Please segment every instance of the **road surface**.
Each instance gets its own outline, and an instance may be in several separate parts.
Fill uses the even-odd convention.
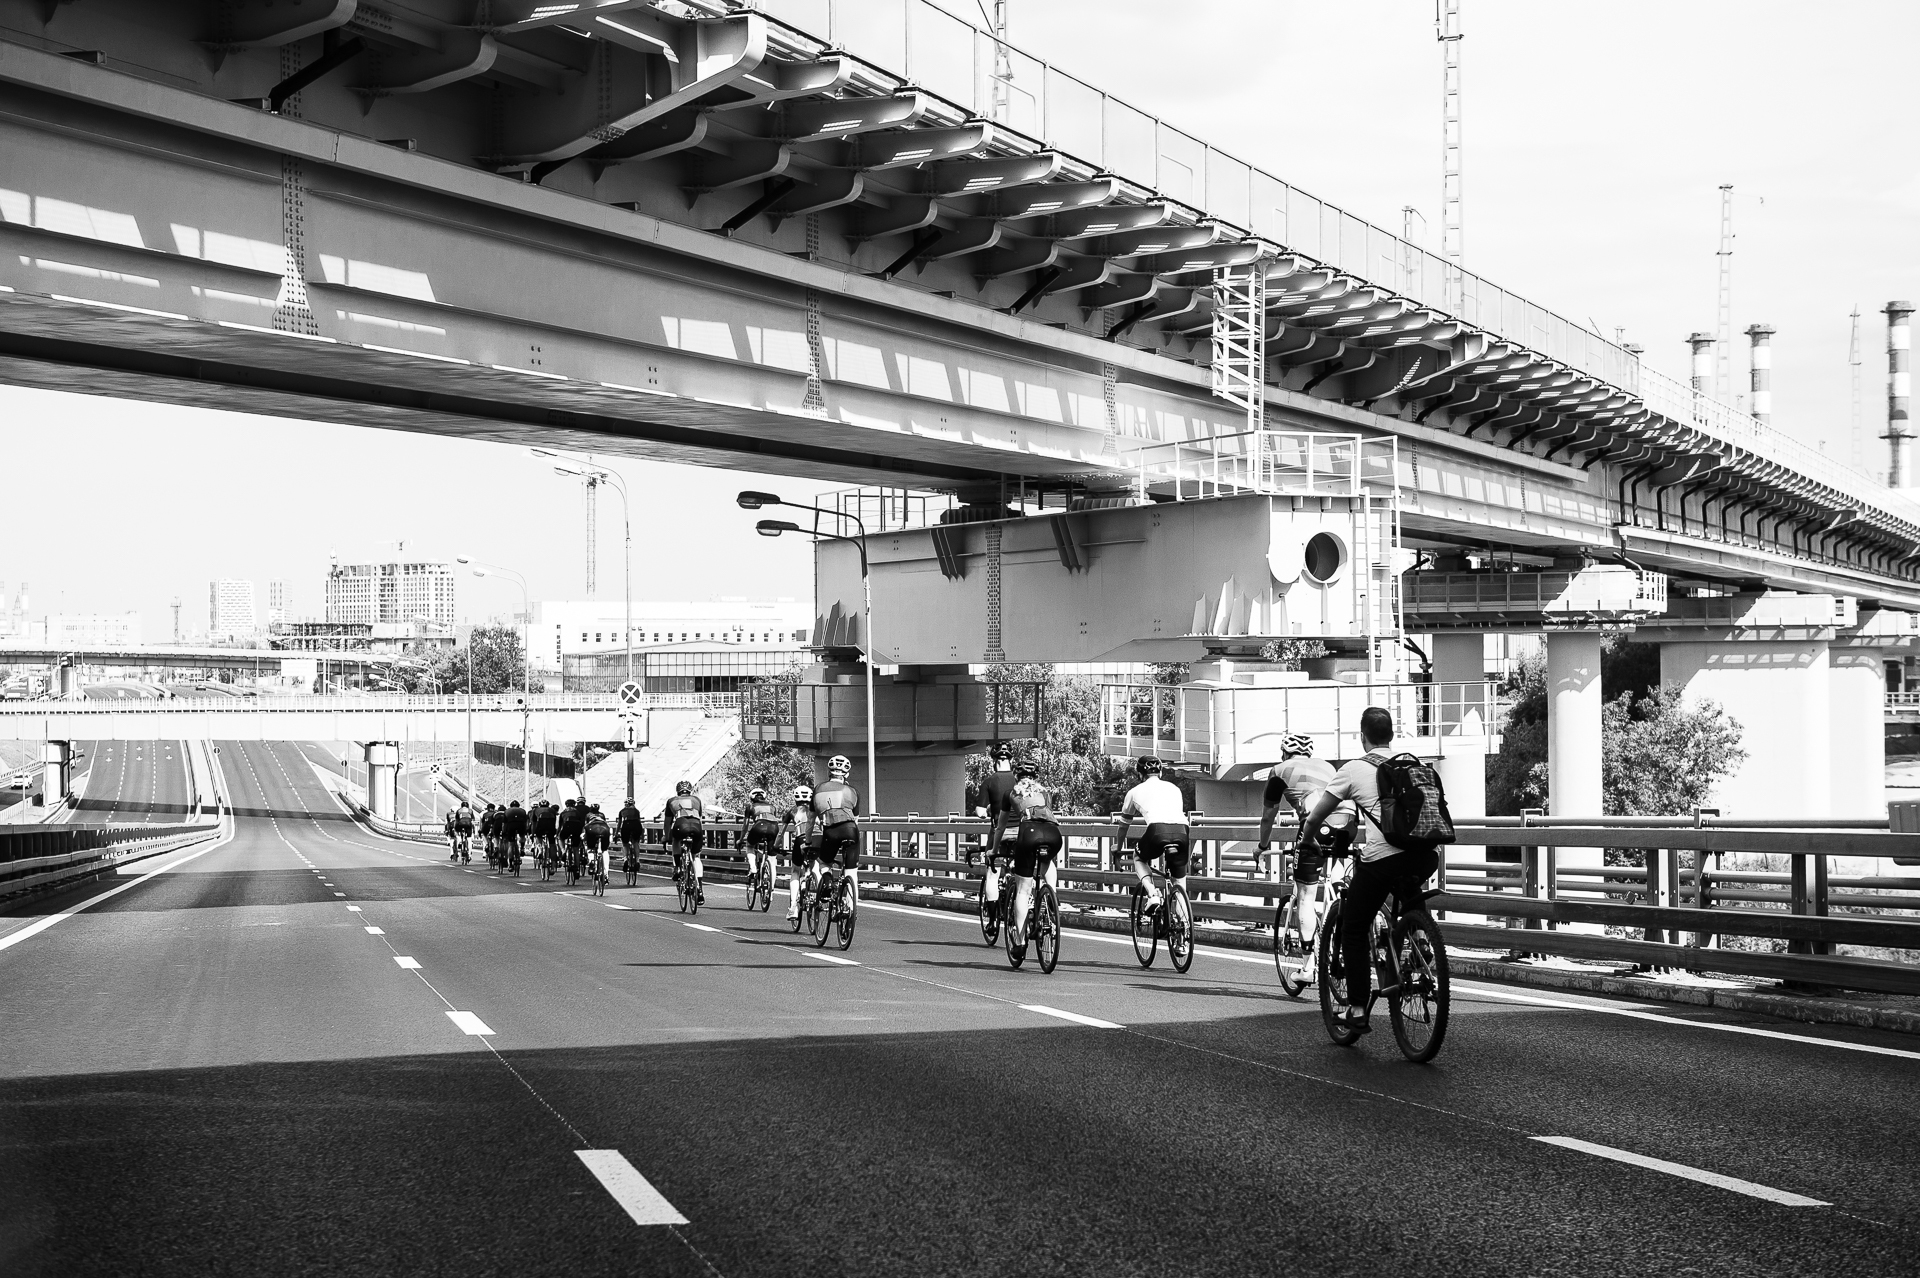
[[[681,916],[660,880],[593,896],[443,864],[433,847],[385,841],[343,818],[295,747],[225,743],[222,762],[241,817],[226,842],[127,867],[105,900],[29,935],[35,921],[100,897],[101,884],[0,912],[0,1274],[862,1275],[899,1274],[1913,1274],[1920,1226],[1920,1043],[1901,1037],[1459,983],[1451,1038],[1434,1066],[1404,1064],[1384,1024],[1354,1050],[1329,1045],[1313,1004],[1287,1002],[1260,956],[1203,950],[1188,976],[1139,968],[1124,941],[1071,932],[1057,973],[1012,972],[967,918],[866,903],[851,951],[818,951],[716,884],[697,919]]]

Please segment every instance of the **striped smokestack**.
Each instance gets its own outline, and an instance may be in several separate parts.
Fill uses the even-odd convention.
[[[1712,333],[1694,332],[1687,339],[1692,352],[1692,387],[1695,392],[1706,395],[1711,388],[1714,375],[1714,348],[1716,339]]]
[[[1888,418],[1886,438],[1889,445],[1889,487],[1904,488],[1910,486],[1908,445],[1912,438],[1909,420],[1909,405],[1911,382],[1909,367],[1910,345],[1910,318],[1915,308],[1911,301],[1897,300],[1888,303],[1883,312],[1888,318]]]
[[[1765,324],[1753,324],[1746,332],[1751,344],[1751,358],[1750,365],[1751,415],[1764,426],[1771,423],[1771,338],[1777,329]]]

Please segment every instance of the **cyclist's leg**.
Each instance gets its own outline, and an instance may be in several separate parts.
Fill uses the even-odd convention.
[[[1397,856],[1377,861],[1357,861],[1344,896],[1340,941],[1348,1004],[1356,1013],[1365,1008],[1371,989],[1372,972],[1371,931],[1373,921],[1399,876],[1390,864]]]
[[[1319,886],[1325,879],[1327,856],[1325,849],[1313,844],[1296,845],[1293,873],[1293,892],[1301,936],[1307,945],[1312,945],[1319,919]]]
[[[1015,842],[1011,884],[1013,892],[1010,925],[1016,938],[1023,938],[1029,912],[1032,906],[1035,890],[1034,881],[1040,849],[1028,824],[1023,822]]]
[[[1134,869],[1146,901],[1146,908],[1150,910],[1157,907],[1159,902],[1159,893],[1152,881],[1151,873],[1153,861],[1158,858],[1159,852],[1157,846],[1150,850],[1146,840],[1142,839],[1136,848],[1133,860]]]
[[[789,898],[789,909],[786,917],[790,920],[798,917],[801,883],[807,871],[807,859],[804,847],[798,844],[790,849]]]

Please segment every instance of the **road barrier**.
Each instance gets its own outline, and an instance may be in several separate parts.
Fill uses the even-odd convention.
[[[125,862],[169,851],[217,836],[222,826],[216,822],[168,825],[110,826],[69,826],[0,828],[0,898],[44,890],[110,874]]]

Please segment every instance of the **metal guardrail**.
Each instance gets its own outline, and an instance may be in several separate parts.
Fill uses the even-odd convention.
[[[618,711],[621,702],[615,693],[578,693],[532,694],[426,695],[384,694],[338,696],[326,695],[98,700],[80,698],[69,700],[0,703],[0,716],[72,715],[249,713],[462,712],[469,710],[517,710],[523,707],[535,712],[579,710],[599,712]],[[738,693],[645,694],[638,706],[642,709],[696,709],[725,712],[739,708]]]
[[[1135,496],[1144,502],[1150,491],[1170,484],[1174,500],[1201,499],[1243,493],[1355,498],[1370,492],[1392,494],[1402,486],[1396,437],[1262,429],[1140,445],[1126,451],[1125,462],[1135,473]]]
[[[1041,728],[1045,685],[1035,682],[962,682],[942,684],[881,684],[875,687],[874,726],[876,741],[889,742],[1025,739],[1037,736]],[[867,730],[865,690],[861,684],[767,683],[747,686],[740,694],[741,733],[744,739],[815,743],[864,741]]]
[[[131,856],[117,850],[135,848],[139,855],[151,855],[217,835],[221,827],[218,822],[165,825],[19,827],[0,829],[0,898],[108,873]]]

